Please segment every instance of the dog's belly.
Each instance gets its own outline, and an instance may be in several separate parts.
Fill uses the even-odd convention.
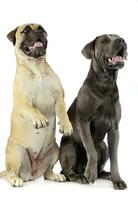
[[[13,124],[12,125],[14,132],[11,133],[11,138],[17,143],[21,145],[25,148],[28,149],[36,156],[40,153],[41,149],[43,148],[47,149],[47,148],[50,144],[54,143],[55,139],[55,132],[56,120],[55,116],[49,118],[49,125],[46,127],[38,129],[35,129],[31,120],[25,119],[21,117],[18,118],[18,121]]]

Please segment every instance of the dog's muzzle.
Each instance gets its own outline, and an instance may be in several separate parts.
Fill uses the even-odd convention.
[[[24,53],[28,55],[29,56],[36,58],[40,57],[44,55],[45,55],[46,51],[46,48],[42,42],[38,41],[33,44],[34,45],[26,46],[24,44],[23,49]]]
[[[118,38],[115,42],[114,44],[113,51],[114,51],[112,56],[110,56],[106,58],[107,68],[113,69],[116,68],[116,69],[118,68],[122,68],[124,65],[124,61],[127,60],[127,46],[125,42],[122,38]]]

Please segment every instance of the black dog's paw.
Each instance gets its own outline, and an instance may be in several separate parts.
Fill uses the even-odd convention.
[[[97,178],[97,169],[92,169],[89,171],[85,171],[85,174],[84,174],[88,181],[94,183]]]
[[[117,180],[119,181],[113,181],[112,180],[114,189],[119,190],[123,190],[127,188],[127,184],[122,180]]]
[[[73,174],[68,176],[67,175],[67,180],[79,183],[84,184],[89,184],[89,182],[86,177],[82,174]]]
[[[98,174],[98,178],[100,179],[111,180],[111,173],[110,172],[102,171]]]
[[[89,182],[85,176],[81,174],[79,175],[77,175],[77,176],[78,181],[76,182],[83,184],[89,184]]]

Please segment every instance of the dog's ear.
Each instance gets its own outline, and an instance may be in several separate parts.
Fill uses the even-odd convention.
[[[93,52],[94,54],[94,50],[96,39],[91,42],[85,45],[81,52],[87,59],[91,59],[92,57]]]
[[[14,46],[16,42],[16,38],[15,35],[18,27],[16,28],[15,29],[8,33],[7,37],[13,44]]]

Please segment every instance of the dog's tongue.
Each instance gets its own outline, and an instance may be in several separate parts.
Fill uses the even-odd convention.
[[[35,42],[34,45],[36,47],[42,47],[43,45],[43,43],[41,42]]]
[[[32,52],[34,52],[37,47],[38,47],[38,48],[43,46],[43,43],[41,42],[35,42],[34,45],[30,46],[29,45],[29,50]]]
[[[116,57],[109,58],[108,61],[113,64],[116,64],[114,63],[121,61],[119,62],[123,62],[124,61],[124,57],[118,56],[114,56]]]

